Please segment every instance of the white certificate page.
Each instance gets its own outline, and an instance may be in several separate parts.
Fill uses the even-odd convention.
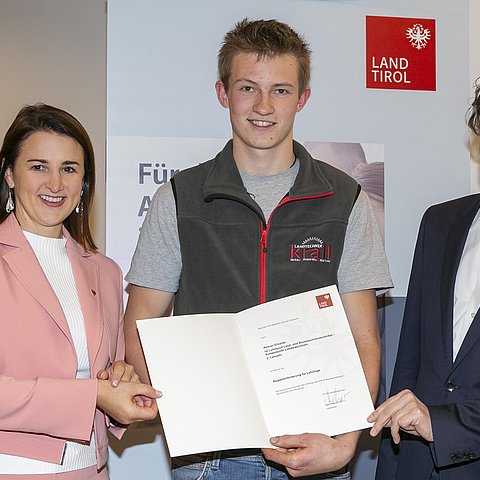
[[[220,450],[269,446],[269,435],[254,390],[242,344],[235,314],[214,314],[171,317],[136,321],[152,385],[164,395],[157,401],[170,455],[175,456]]]
[[[322,433],[330,436],[369,427],[366,417],[373,411],[373,405],[355,344],[336,286],[331,286],[285,298],[246,310],[238,314],[240,327],[244,340],[244,349],[251,367],[251,375],[270,435],[295,434],[309,432]]]
[[[353,338],[336,287],[332,286],[265,303],[236,314],[192,315],[139,320],[137,324],[152,384],[164,393],[158,404],[171,456],[175,456],[226,449],[268,447],[270,436],[310,432],[333,435],[369,427],[366,417],[374,410]]]

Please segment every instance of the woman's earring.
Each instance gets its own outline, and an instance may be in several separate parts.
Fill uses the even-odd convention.
[[[75,209],[75,211],[78,215],[81,212],[83,212],[82,200],[83,190],[82,190],[80,195],[80,199]]]
[[[6,211],[7,213],[11,213],[14,209],[15,207],[14,202],[12,196],[12,190],[13,189],[9,188],[7,201],[6,204]]]

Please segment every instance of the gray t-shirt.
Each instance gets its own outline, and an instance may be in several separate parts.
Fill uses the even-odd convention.
[[[290,169],[283,173],[265,176],[258,176],[240,172],[242,181],[247,191],[260,207],[264,215],[267,222],[272,212],[280,202],[293,185],[299,170],[299,163],[297,159]]]
[[[167,292],[177,292],[182,269],[182,262],[177,225],[175,202],[170,182],[159,187],[153,198],[142,227],[137,245],[126,281],[135,285]],[[338,292],[343,293],[368,289],[384,290],[393,287],[381,237],[377,225],[374,212],[367,195],[361,191],[350,215],[347,227],[343,254],[340,261],[338,273]],[[299,169],[298,160],[287,172],[269,176],[257,176],[241,173],[242,180],[248,193],[260,206],[267,220],[273,210],[292,187]]]

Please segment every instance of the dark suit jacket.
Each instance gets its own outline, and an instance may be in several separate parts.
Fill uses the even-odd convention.
[[[434,442],[430,444],[417,437],[404,434],[398,448],[394,445],[386,428],[380,447],[376,480],[429,480],[434,465],[440,468],[440,480],[459,480],[480,479],[480,314],[477,312],[454,363],[452,359],[453,318],[453,299],[456,274],[470,226],[480,206],[480,195],[473,195],[430,207],[422,219],[415,251],[397,357],[391,389],[391,396],[408,387],[429,409],[433,428]]]

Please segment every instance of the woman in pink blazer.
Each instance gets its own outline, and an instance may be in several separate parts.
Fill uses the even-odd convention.
[[[38,103],[21,110],[6,134],[0,155],[0,479],[75,480],[108,478],[106,464],[108,452],[106,428],[119,437],[123,431],[121,426],[140,420],[152,419],[158,414],[155,400],[160,395],[151,387],[140,383],[132,368],[121,361],[124,355],[122,288],[122,272],[113,261],[98,253],[89,230],[89,214],[93,199],[95,177],[93,149],[87,133],[78,121],[64,110]]]

